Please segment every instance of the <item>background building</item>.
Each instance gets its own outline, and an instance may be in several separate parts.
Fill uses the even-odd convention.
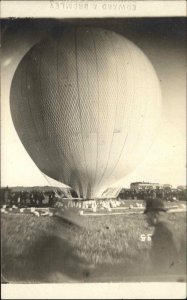
[[[181,185],[177,186],[177,189],[180,190],[186,190],[187,188],[187,186],[183,185]]]
[[[172,185],[168,184],[163,184],[163,189],[172,189]]]
[[[136,190],[140,190],[155,189],[162,189],[163,187],[164,186],[158,183],[141,182],[140,182],[134,182],[130,184],[130,188]]]

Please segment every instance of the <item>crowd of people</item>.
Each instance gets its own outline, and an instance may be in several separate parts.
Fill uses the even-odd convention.
[[[45,207],[45,206],[49,207],[53,207],[60,196],[58,193],[53,191],[54,190],[48,191],[36,191],[38,190],[30,191],[26,191],[28,190],[22,191],[14,191],[8,190],[4,192],[4,197],[3,202],[1,198],[1,204],[8,206],[25,207]]]
[[[162,199],[168,201],[176,201],[174,200],[185,201],[187,198],[187,190],[171,189],[148,189],[142,190],[124,189],[120,192],[119,197],[119,198],[123,200],[127,199],[140,200],[146,200],[151,197],[152,198]]]
[[[95,199],[85,201],[72,198],[71,196],[71,200],[63,199],[66,198],[62,191],[53,189],[44,191],[40,190],[18,190],[4,189],[3,192],[1,188],[1,205],[5,205],[8,207],[12,207],[13,205],[19,207],[55,207],[62,206],[67,207],[75,207],[83,209],[91,208],[95,211],[100,208],[102,209],[105,208],[109,210],[125,204],[125,200],[143,200],[145,201],[150,198],[155,199],[161,199],[165,201],[185,201],[187,197],[187,191],[185,190],[170,189],[144,190],[122,189],[119,194],[117,199],[101,199],[93,200]]]

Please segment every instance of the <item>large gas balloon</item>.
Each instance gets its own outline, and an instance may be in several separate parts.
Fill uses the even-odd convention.
[[[57,37],[43,40],[28,51],[19,64],[12,81],[10,99],[11,113],[16,130],[25,148],[35,163],[41,171],[50,177],[71,186],[82,197],[89,198],[97,196],[106,188],[125,176],[138,165],[146,155],[155,137],[160,118],[161,106],[161,95],[157,76],[149,60],[139,48],[127,39],[113,32],[95,28],[80,28],[70,28]]]

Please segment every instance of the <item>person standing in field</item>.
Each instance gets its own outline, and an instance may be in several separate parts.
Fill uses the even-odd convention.
[[[154,231],[152,237],[152,244],[150,252],[151,268],[152,272],[156,274],[185,274],[186,259],[185,250],[186,249],[185,242],[185,237],[175,227],[173,223],[169,219],[169,215],[162,199],[157,199],[151,198],[146,201],[146,208],[144,212],[147,217],[147,221],[149,225],[154,227]]]

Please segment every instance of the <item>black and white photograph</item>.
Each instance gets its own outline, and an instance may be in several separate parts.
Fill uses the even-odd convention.
[[[0,191],[1,211],[1,280],[2,284],[78,283],[179,282],[186,283],[186,204],[187,198],[186,173],[186,17],[50,18],[44,18],[2,18],[1,23],[1,45],[2,49],[1,70],[1,185]]]

